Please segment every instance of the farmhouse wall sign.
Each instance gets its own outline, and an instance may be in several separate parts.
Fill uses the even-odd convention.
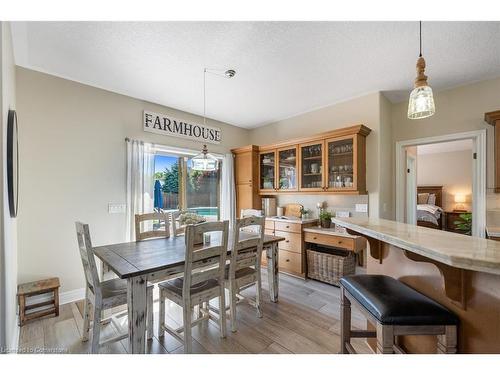
[[[164,135],[185,138],[205,143],[210,143],[219,144],[221,141],[221,129],[214,127],[198,124],[189,123],[183,120],[172,117],[169,115],[154,113],[155,112],[144,111],[143,120],[143,131]]]

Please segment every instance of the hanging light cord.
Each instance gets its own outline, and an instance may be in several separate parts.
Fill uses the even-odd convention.
[[[207,70],[205,67],[204,71],[203,88],[203,123],[205,127],[206,125],[206,74]]]
[[[419,36],[420,44],[419,57],[422,57],[422,21],[419,21]]]

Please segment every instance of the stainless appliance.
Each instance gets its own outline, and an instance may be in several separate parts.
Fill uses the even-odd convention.
[[[277,212],[276,205],[276,198],[272,197],[268,197],[270,198],[262,198],[262,209],[264,216],[268,217],[272,216],[276,216]]]

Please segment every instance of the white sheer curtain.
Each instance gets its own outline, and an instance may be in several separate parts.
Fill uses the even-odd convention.
[[[153,182],[154,174],[154,152],[152,144],[147,143],[140,141],[126,139],[126,153],[127,157],[126,164],[126,232],[126,237],[127,241],[133,241],[135,238],[135,214],[145,213],[153,211],[154,186]]]
[[[221,219],[224,220],[229,220],[230,225],[232,228],[236,221],[236,194],[235,190],[234,169],[234,158],[233,154],[225,154],[222,163],[221,188],[221,203],[220,201]]]

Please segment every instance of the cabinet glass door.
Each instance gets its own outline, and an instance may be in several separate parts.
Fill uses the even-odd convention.
[[[275,174],[276,168],[275,166],[276,156],[274,151],[269,152],[261,153],[259,158],[260,160],[260,190],[275,190],[276,186],[275,185]]]
[[[348,139],[334,140],[327,141],[327,152],[328,180],[327,186],[329,190],[351,190],[355,188],[354,161],[354,138],[346,138]]]
[[[323,190],[324,185],[323,182],[323,142],[319,143],[300,145],[301,165],[301,169],[300,190]]]
[[[297,190],[298,184],[297,177],[298,179],[297,168],[297,148],[293,146],[293,148],[278,150],[278,188],[281,190],[288,190],[290,191]]]

